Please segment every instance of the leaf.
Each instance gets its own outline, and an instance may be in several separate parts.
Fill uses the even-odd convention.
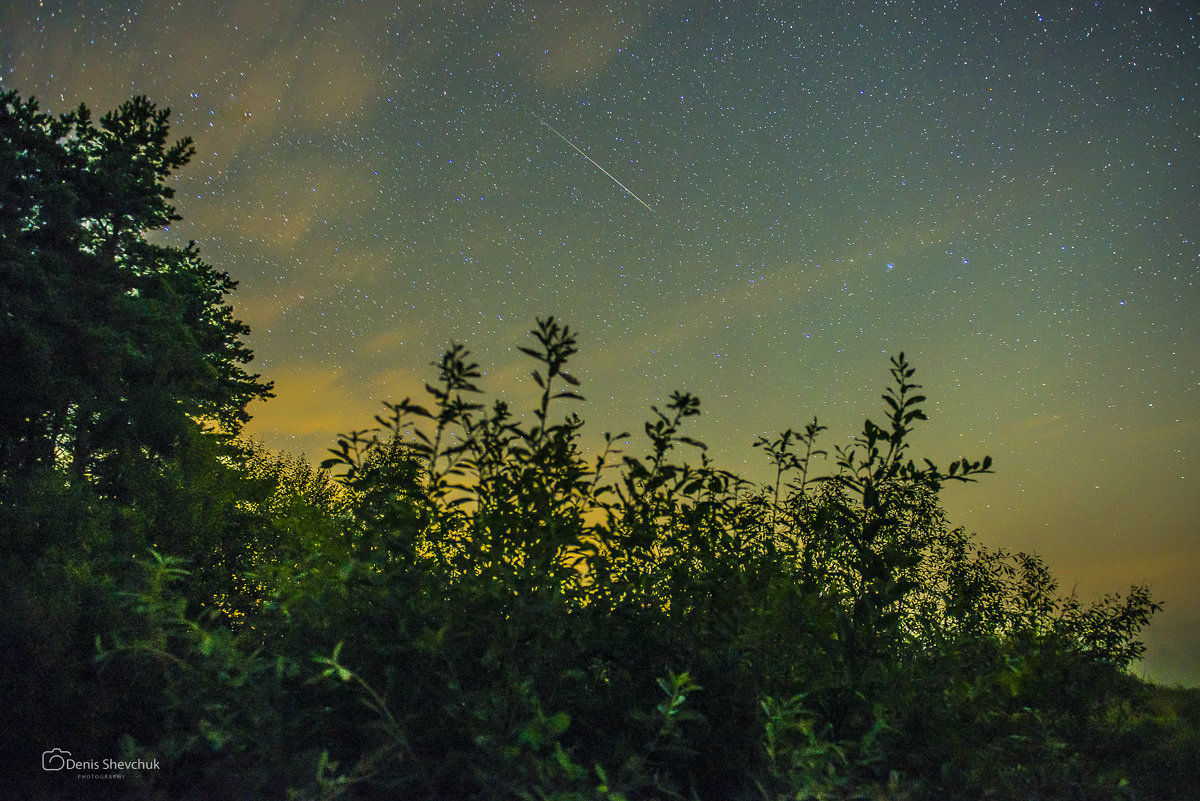
[[[570,716],[564,712],[559,712],[550,717],[547,722],[548,731],[551,736],[557,737],[567,730],[571,721]]]

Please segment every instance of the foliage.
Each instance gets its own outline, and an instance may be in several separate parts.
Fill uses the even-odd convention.
[[[552,318],[533,330],[539,402],[527,419],[477,401],[480,370],[461,345],[442,353],[427,407],[408,399],[386,405],[375,427],[343,435],[320,473],[301,462],[202,438],[188,448],[188,459],[155,477],[117,517],[136,532],[167,516],[183,523],[166,543],[190,562],[152,552],[132,567],[110,562],[101,596],[112,611],[99,627],[93,678],[78,666],[76,681],[94,691],[116,674],[141,676],[142,699],[120,698],[134,714],[113,717],[107,737],[168,767],[139,779],[145,791],[184,797],[219,780],[243,797],[559,799],[950,797],[1133,798],[1135,787],[1162,788],[1121,756],[1119,748],[1150,730],[1126,669],[1142,652],[1136,636],[1156,607],[1142,587],[1089,604],[1063,596],[1039,557],[984,548],[948,525],[936,495],[946,481],[971,481],[990,470],[991,460],[958,459],[947,469],[909,458],[911,426],[924,417],[913,370],[902,354],[892,360],[886,427],[867,421],[859,438],[833,452],[834,471],[817,476],[819,422],[758,441],[776,470],[773,482],[758,487],[712,465],[684,426],[700,409],[695,397],[677,392],[643,427],[649,444],[644,456],[616,452],[617,434],[594,460],[585,458],[578,416],[552,419],[556,406],[583,400],[565,366],[576,336]],[[686,449],[701,453],[698,467],[676,458]],[[90,571],[105,564],[71,551]]]
[[[271,387],[242,369],[252,358],[241,339],[248,331],[224,301],[237,282],[202,261],[194,243],[174,248],[149,241],[145,235],[180,219],[170,201],[173,191],[164,182],[195,153],[189,139],[167,145],[169,109],[159,110],[143,96],[132,99],[94,123],[87,107],[56,117],[40,112],[35,101],[0,92],[0,342],[8,367],[6,401],[0,408],[0,478],[10,485],[37,469],[65,462],[76,477],[102,478],[118,490],[133,458],[170,452],[194,418],[208,418],[234,432],[247,420],[246,406],[251,399],[269,396]]]
[[[327,511],[305,523],[275,527],[282,535],[253,564],[259,594],[243,596],[233,633],[205,640],[217,617],[177,600],[145,619],[143,634],[113,634],[104,660],[175,665],[189,680],[167,679],[157,706],[174,736],[137,744],[173,761],[160,786],[173,794],[229,770],[262,797],[290,787],[298,797],[571,798],[1133,797],[1136,772],[1116,749],[1131,736],[1112,724],[1114,713],[1139,704],[1124,670],[1142,651],[1136,636],[1156,607],[1142,587],[1089,604],[1060,595],[1039,557],[984,548],[947,523],[936,496],[946,481],[970,481],[990,471],[990,459],[958,459],[945,469],[909,457],[912,426],[924,417],[912,367],[901,354],[892,360],[884,427],[867,420],[858,438],[833,452],[834,471],[817,475],[819,422],[757,442],[776,469],[773,482],[759,487],[711,464],[684,427],[700,410],[695,397],[677,392],[642,426],[649,444],[642,457],[616,451],[625,434],[607,436],[604,452],[589,461],[581,444],[582,421],[570,412],[556,422],[553,409],[582,399],[565,360],[575,352],[575,333],[551,318],[532,331],[538,401],[528,418],[479,401],[481,371],[461,344],[443,351],[426,406],[409,399],[386,404],[374,427],[343,435],[322,467],[336,472],[339,490],[301,464],[271,472],[272,499],[304,496]],[[296,772],[266,771],[245,756],[268,748]],[[256,687],[253,703],[233,704],[242,683]],[[267,518],[293,506],[270,499]],[[702,454],[698,467],[678,458],[689,450]]]

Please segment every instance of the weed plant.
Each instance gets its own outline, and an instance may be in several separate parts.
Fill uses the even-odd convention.
[[[701,408],[696,397],[678,392],[651,410],[641,454],[622,451],[628,433],[605,434],[603,451],[588,458],[582,446],[581,387],[568,370],[577,336],[554,318],[539,319],[525,348],[540,395],[527,417],[481,398],[481,371],[461,344],[445,349],[423,399],[385,403],[374,427],[343,434],[319,469],[211,434],[197,434],[189,461],[166,463],[153,473],[156,504],[91,503],[81,541],[43,552],[24,602],[42,596],[65,606],[78,638],[91,632],[90,658],[75,640],[61,644],[60,676],[91,717],[89,743],[163,766],[128,777],[118,792],[159,798],[488,799],[1127,798],[1167,797],[1188,778],[1176,765],[1148,774],[1134,757],[1179,733],[1153,735],[1147,697],[1126,670],[1143,652],[1138,634],[1157,607],[1143,586],[1090,604],[1062,594],[1039,556],[984,547],[948,522],[937,500],[943,486],[991,473],[991,459],[958,459],[944,468],[911,454],[911,433],[926,416],[914,369],[902,353],[892,358],[880,425],[868,420],[851,444],[825,452],[818,421],[755,441],[774,470],[767,484],[755,484],[713,464],[686,428]],[[149,547],[132,560],[108,547],[117,518]],[[49,525],[71,511],[60,505],[25,510]],[[103,601],[91,617],[61,587]],[[41,492],[60,501],[79,492],[60,483]],[[59,708],[65,743],[80,719]]]

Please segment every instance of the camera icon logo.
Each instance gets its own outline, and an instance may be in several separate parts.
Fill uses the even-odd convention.
[[[67,762],[67,758],[71,757],[71,752],[65,751],[57,747],[42,753],[42,768],[46,771],[56,771],[63,770],[66,766]]]

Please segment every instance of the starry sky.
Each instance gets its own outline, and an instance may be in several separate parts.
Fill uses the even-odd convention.
[[[678,388],[699,395],[704,413],[692,427],[719,465],[765,479],[767,466],[753,439],[821,418],[826,448],[849,441],[867,415],[880,419],[889,355],[906,352],[930,400],[915,452],[939,462],[992,454],[997,474],[945,493],[949,514],[987,545],[1042,553],[1063,584],[1087,600],[1146,581],[1165,608],[1150,629],[1142,676],[1168,683],[1200,684],[1200,449],[1200,21],[1186,2],[606,2],[249,2],[242,0],[102,3],[17,0],[0,7],[0,84],[61,113],[84,102],[100,113],[139,93],[172,110],[174,133],[194,137],[199,153],[174,181],[181,220],[164,237],[198,241],[206,260],[240,280],[235,309],[252,328],[257,370],[276,382],[277,398],[252,408],[251,433],[271,447],[322,459],[337,432],[370,426],[381,401],[417,394],[445,344],[464,341],[487,373],[482,386],[520,406],[536,397],[527,360],[515,352],[538,315],[556,314],[579,332],[585,444],[597,447],[604,431],[639,431],[650,410]]]

